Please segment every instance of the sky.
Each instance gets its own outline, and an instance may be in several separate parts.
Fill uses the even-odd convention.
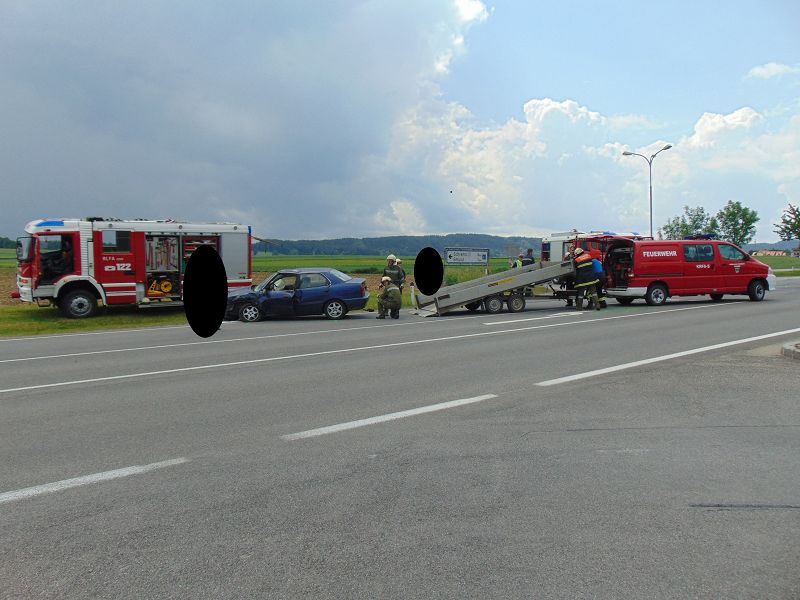
[[[623,150],[649,156],[670,143],[652,162],[654,230],[688,206],[715,212],[732,199],[759,212],[756,242],[778,241],[773,229],[788,203],[800,205],[800,2],[790,1],[561,2],[452,0],[130,1],[0,0],[0,236],[17,237],[27,222],[42,218],[95,216],[237,222],[252,225],[254,234],[265,238],[308,239],[467,232],[531,236],[572,229],[650,232],[648,162]]]

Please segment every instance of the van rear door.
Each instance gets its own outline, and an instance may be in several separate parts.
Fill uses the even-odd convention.
[[[704,294],[720,292],[725,285],[724,278],[718,263],[714,249],[714,245],[709,243],[684,243],[683,247],[684,273],[683,284],[685,288],[684,293]]]

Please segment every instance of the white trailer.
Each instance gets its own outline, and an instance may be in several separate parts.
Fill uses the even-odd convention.
[[[525,309],[524,288],[546,283],[558,278],[574,275],[575,269],[572,260],[558,262],[540,262],[453,285],[441,287],[435,294],[429,296],[417,293],[416,302],[420,309],[433,311],[439,316],[463,307],[476,312],[482,306],[487,313],[497,313],[502,311],[505,304],[510,312],[519,312]]]

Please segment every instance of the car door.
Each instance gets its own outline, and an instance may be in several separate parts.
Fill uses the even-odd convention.
[[[724,279],[720,271],[713,244],[704,243],[683,244],[684,266],[684,277],[685,293],[692,294],[706,294],[720,291],[724,285]]]
[[[294,297],[297,284],[297,275],[293,273],[278,273],[267,286],[263,297],[260,303],[260,308],[265,315],[280,316],[289,316],[294,314]]]
[[[295,312],[299,315],[304,315],[321,314],[325,303],[330,297],[331,283],[322,273],[304,273],[299,276],[299,283],[297,292],[295,294]]]
[[[747,268],[747,262],[749,258],[745,253],[733,245],[725,243],[720,243],[718,247],[720,258],[720,268],[724,280],[725,290],[732,292],[742,292],[747,290],[750,280],[752,276]]]

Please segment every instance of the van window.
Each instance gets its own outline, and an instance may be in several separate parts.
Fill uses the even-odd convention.
[[[684,246],[684,255],[686,262],[709,262],[714,260],[713,246],[709,244],[693,244]]]
[[[738,249],[730,245],[726,244],[719,244],[719,250],[721,255],[723,259],[739,261],[747,259],[746,255]]]

